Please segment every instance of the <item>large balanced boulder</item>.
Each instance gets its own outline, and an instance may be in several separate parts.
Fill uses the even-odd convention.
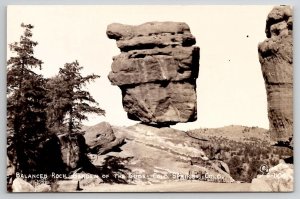
[[[182,122],[194,121],[197,119],[196,100],[196,78],[198,77],[199,65],[199,47],[195,46],[196,40],[190,32],[189,26],[185,23],[175,22],[149,22],[137,26],[133,26],[114,23],[109,25],[107,29],[107,36],[111,39],[116,39],[118,47],[122,53],[113,58],[112,69],[108,77],[113,85],[118,85],[122,91],[123,101],[123,106],[129,118],[151,124],[167,125]]]
[[[277,6],[279,7],[274,7],[267,17],[266,26],[266,33],[267,39],[259,44],[258,50],[259,54],[259,58],[267,92],[268,108],[268,114],[270,125],[271,138],[275,141],[289,141],[293,133],[293,26],[292,9],[288,6]]]

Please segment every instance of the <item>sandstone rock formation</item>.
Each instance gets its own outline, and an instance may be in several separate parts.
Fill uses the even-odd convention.
[[[128,182],[141,185],[172,182],[189,182],[194,180],[214,182],[234,182],[234,179],[230,175],[229,169],[226,163],[216,160],[209,160],[204,151],[195,143],[195,139],[188,136],[185,132],[166,127],[160,128],[142,124],[136,124],[136,125],[124,128],[125,127],[114,127],[114,130],[116,137],[126,137],[126,142],[121,148],[121,152],[111,152],[106,155],[118,158],[129,158],[128,161],[124,161],[123,164],[128,169]],[[99,158],[95,158],[92,163],[96,165],[100,164]]]
[[[289,192],[293,191],[293,187],[294,181],[293,174],[294,166],[291,164],[287,164],[282,161],[282,162],[275,166],[271,168],[270,168],[269,172],[265,175],[259,175],[254,179],[253,179],[251,184],[250,191],[261,192]]]
[[[269,14],[266,23],[266,35],[268,39],[259,44],[258,50],[259,54],[259,58],[267,92],[268,108],[268,114],[270,125],[271,138],[275,141],[289,141],[293,133],[293,34],[293,26],[292,9],[288,6],[277,6]]]
[[[106,122],[102,122],[94,126],[85,128],[83,129],[87,132],[84,135],[86,143],[89,148],[90,153],[98,154],[100,155],[108,152],[114,148],[120,145],[124,142],[124,138],[116,138],[116,137],[110,124]]]
[[[83,135],[82,135],[78,133],[70,134],[66,133],[68,134],[63,134],[58,136],[61,146],[61,157],[63,162],[66,166],[68,170],[71,170],[77,168],[81,163],[82,159],[85,155],[86,151],[86,144]]]
[[[116,39],[118,47],[122,53],[113,58],[112,70],[108,76],[113,85],[118,85],[122,91],[123,101],[123,106],[130,119],[138,120],[150,124],[168,125],[183,122],[195,121],[197,119],[196,108],[196,78],[198,77],[199,63],[199,47],[193,46],[196,42],[195,38],[190,32],[189,26],[185,23],[173,22],[150,22],[136,26],[124,25],[115,23],[108,26],[107,31],[107,36],[111,39]]]

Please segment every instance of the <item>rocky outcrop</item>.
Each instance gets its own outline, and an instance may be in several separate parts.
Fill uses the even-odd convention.
[[[61,146],[61,157],[63,162],[66,166],[67,170],[72,170],[78,167],[79,166],[81,166],[82,160],[85,156],[86,151],[87,149],[84,136],[78,133],[69,134],[67,133],[68,134],[63,134],[58,136]]]
[[[123,161],[122,165],[126,168],[127,182],[140,185],[146,185],[159,183],[176,182],[204,181],[215,182],[234,182],[234,179],[230,175],[229,169],[226,163],[218,160],[209,160],[204,151],[195,143],[195,139],[188,136],[185,132],[170,128],[167,127],[159,128],[142,124],[138,124],[128,127],[113,127],[116,137],[126,137],[126,142],[121,148],[121,152],[110,152],[101,158],[97,157],[93,158],[91,157],[93,164],[101,166],[105,161],[105,157],[112,157],[125,159],[128,161]]]
[[[124,138],[116,138],[116,137],[110,124],[106,122],[102,122],[94,126],[84,128],[85,132],[84,136],[86,143],[89,148],[89,152],[100,155],[108,152],[114,148],[119,146],[123,144],[124,142]]]
[[[16,164],[16,155],[15,146],[11,142],[7,147],[7,172],[8,182],[11,186],[11,180],[14,175],[16,171],[20,172],[24,174],[48,174],[52,172],[61,173],[65,172],[65,165],[62,159],[61,143],[57,135],[53,134],[47,138],[39,142],[39,146],[33,148],[29,150],[30,152],[28,156],[20,156],[23,157],[27,157],[22,160],[22,168],[19,164],[19,169],[17,169]],[[32,145],[27,145],[30,146]]]
[[[12,192],[51,192],[51,189],[50,185],[46,184],[38,184],[34,186],[28,182],[22,179],[17,177],[18,178],[15,178],[12,184]]]
[[[293,133],[293,34],[293,26],[292,9],[288,6],[277,6],[269,14],[266,23],[266,36],[269,38],[259,44],[258,50],[259,54],[259,58],[267,92],[268,108],[268,114],[270,125],[271,138],[275,141],[289,141]]]
[[[196,108],[196,78],[198,77],[199,63],[199,47],[193,46],[196,42],[194,37],[190,32],[189,26],[185,23],[173,22],[149,22],[137,26],[133,26],[114,23],[109,25],[107,29],[107,36],[111,39],[116,39],[118,47],[122,53],[113,58],[112,70],[108,76],[113,85],[118,85],[122,91],[123,101],[123,106],[130,119],[138,120],[150,124],[161,124],[166,125],[184,122],[194,121],[197,119]]]
[[[277,165],[269,169],[269,172],[265,175],[259,175],[254,179],[253,179],[251,184],[250,191],[261,192],[289,192],[293,191],[293,187],[294,181],[293,174],[294,166],[291,164],[287,164],[283,162],[282,162]]]

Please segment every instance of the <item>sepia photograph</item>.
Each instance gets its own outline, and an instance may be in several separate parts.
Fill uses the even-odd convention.
[[[7,85],[6,96],[7,100],[6,161],[7,192],[294,192],[293,129],[293,6],[289,5],[7,5],[7,54],[6,67]]]

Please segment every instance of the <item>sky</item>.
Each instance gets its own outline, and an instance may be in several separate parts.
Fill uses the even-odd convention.
[[[131,25],[137,25],[151,21],[167,21],[186,22],[190,28],[197,41],[196,45],[200,47],[200,65],[199,76],[197,80],[197,113],[198,118],[196,122],[182,123],[171,127],[184,130],[199,128],[215,128],[230,125],[256,126],[269,129],[269,123],[267,115],[267,98],[257,50],[258,44],[266,39],[265,32],[265,24],[266,18],[273,6],[251,5],[236,6],[170,5],[147,5],[135,6],[131,5],[109,6],[105,5],[43,6],[24,6],[16,5],[7,7],[7,44],[18,41],[23,32],[20,26],[22,22],[34,25],[33,34],[33,40],[39,43],[35,48],[35,57],[44,61],[42,73],[46,77],[51,77],[58,73],[59,68],[63,67],[65,63],[69,63],[77,60],[83,68],[82,72],[84,76],[92,73],[102,76],[86,87],[99,104],[106,112],[106,116],[89,115],[89,121],[84,121],[84,125],[93,125],[103,121],[106,121],[114,125],[127,126],[138,123],[127,118],[127,113],[123,110],[121,92],[118,87],[111,84],[107,77],[111,69],[112,57],[120,53],[115,40],[108,39],[106,32],[107,25],[114,23],[121,23]],[[13,55],[7,47],[7,58]]]

